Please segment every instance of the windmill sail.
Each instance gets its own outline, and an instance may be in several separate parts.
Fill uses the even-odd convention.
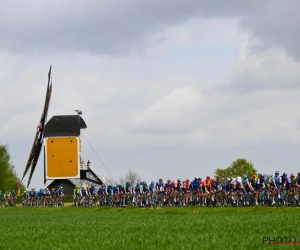
[[[50,65],[50,69],[48,75],[48,82],[46,94],[44,107],[42,113],[39,126],[41,126],[41,129],[40,129],[36,132],[30,152],[26,163],[22,179],[23,180],[28,171],[31,165],[31,167],[30,176],[28,180],[28,186],[29,186],[31,179],[37,163],[41,150],[43,142],[43,137],[44,131],[43,131],[46,121],[49,107],[52,90],[51,68],[51,66]],[[51,79],[51,84],[50,82]]]

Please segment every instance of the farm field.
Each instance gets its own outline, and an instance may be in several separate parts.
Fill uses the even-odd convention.
[[[298,242],[300,238],[299,222],[300,218],[300,209],[283,207],[277,208],[264,207],[244,208],[174,208],[150,209],[128,208],[124,209],[102,208],[49,207],[43,208],[19,207],[0,208],[0,249],[123,249],[239,249],[299,249],[300,245],[269,245],[267,240],[263,243],[263,237],[296,237]]]

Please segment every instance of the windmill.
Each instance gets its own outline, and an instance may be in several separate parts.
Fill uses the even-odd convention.
[[[31,179],[37,164],[43,145],[44,143],[44,183],[45,185],[47,180],[83,179],[98,184],[106,183],[103,177],[89,164],[85,164],[80,154],[82,148],[80,135],[82,129],[86,129],[87,127],[81,116],[83,111],[76,109],[77,115],[67,115],[53,116],[47,123],[47,115],[49,107],[52,90],[51,65],[48,75],[48,83],[47,87],[44,107],[40,121],[36,131],[32,145],[25,167],[22,179],[22,181],[30,169],[30,174],[28,179],[27,188],[30,185]]]

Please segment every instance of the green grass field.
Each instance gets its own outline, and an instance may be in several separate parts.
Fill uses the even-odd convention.
[[[180,208],[146,209],[130,208],[124,209],[102,208],[78,208],[70,207],[58,208],[54,207],[50,208],[9,207],[0,209],[0,249],[126,249],[251,249],[300,249],[300,245],[270,245],[262,243],[263,237],[285,236],[290,237],[297,237],[297,242],[300,238],[300,208],[271,208],[267,207],[257,208]]]

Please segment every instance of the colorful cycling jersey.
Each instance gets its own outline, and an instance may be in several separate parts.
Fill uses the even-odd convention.
[[[59,189],[56,191],[56,195],[60,195],[64,194],[64,193],[63,189]]]
[[[50,196],[50,191],[48,190],[44,190],[44,196]]]
[[[289,189],[291,187],[291,183],[290,178],[289,178],[286,176],[282,176],[282,186],[287,189]]]
[[[39,190],[37,194],[38,199],[39,198],[43,197],[44,193],[43,191]]]
[[[268,185],[274,186],[275,178],[275,176],[272,176],[268,177],[267,182],[268,180]]]
[[[127,193],[132,191],[131,190],[132,187],[130,183],[126,183],[125,182],[124,187]]]
[[[30,198],[34,198],[36,196],[36,192],[32,190],[30,191],[29,192],[29,196]]]
[[[167,182],[166,184],[165,182],[164,189],[166,192],[171,192],[172,188],[172,183],[171,182]]]
[[[222,188],[221,182],[215,180],[215,181],[212,182],[212,190],[215,191],[220,191]]]
[[[225,190],[225,192],[229,190],[231,185],[231,180],[227,180],[223,183],[222,188],[224,192]]]
[[[154,184],[152,185],[153,184],[149,184],[148,189],[149,191],[154,193],[156,190],[156,188]]]
[[[156,185],[156,190],[160,192],[163,192],[164,191],[164,187],[163,183],[157,182]]]
[[[178,192],[182,192],[183,190],[183,185],[181,183],[177,183],[177,185],[176,189]]]
[[[107,186],[100,186],[98,189],[97,194],[98,192],[98,196],[104,196],[107,192]]]
[[[244,188],[249,187],[249,180],[247,179],[242,178],[242,180],[241,178],[242,185]]]
[[[74,195],[80,195],[81,191],[80,188],[75,188],[74,191]]]
[[[119,185],[118,187],[119,189],[120,194],[121,193],[125,193],[125,190],[123,185]]]
[[[82,188],[81,191],[81,195],[85,197],[86,195],[87,197],[87,193],[85,188]]]
[[[149,192],[148,185],[147,184],[143,184],[143,192],[145,193]]]
[[[191,183],[191,190],[195,191],[200,190],[202,190],[202,188],[200,184],[200,181],[198,180],[193,180]]]
[[[22,196],[23,198],[27,198],[28,196],[28,194],[27,193],[23,193]]]
[[[274,177],[275,182],[277,186],[282,186],[282,177],[280,176],[276,176],[278,177]]]
[[[106,188],[106,191],[108,195],[112,194],[113,192],[113,187],[110,185],[109,184]]]
[[[119,188],[120,187],[116,186],[114,187],[113,188],[113,194],[118,194],[119,190]]]
[[[136,184],[134,188],[134,193],[138,194],[142,193],[143,187],[141,185],[137,184]]]
[[[95,187],[90,187],[89,190],[89,194],[90,196],[94,196],[96,192],[96,191]]]
[[[255,185],[257,191],[258,190],[266,187],[267,183],[266,183],[264,178],[258,178]]]
[[[231,186],[232,184],[234,188],[236,188],[242,186],[242,182],[241,178],[234,178],[231,182]]]

